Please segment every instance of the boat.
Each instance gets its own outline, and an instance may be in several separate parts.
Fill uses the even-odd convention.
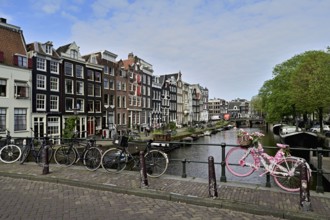
[[[275,135],[279,135],[281,127],[287,125],[285,124],[275,124],[272,129],[273,134]]]
[[[309,151],[305,151],[297,149],[295,151],[295,148],[314,148],[314,149],[320,146],[321,146],[321,144],[316,133],[303,131],[299,131],[297,132],[293,132],[286,134],[280,133],[280,141],[281,143],[289,145],[291,150],[291,154],[295,156],[301,157],[305,159],[309,162]]]
[[[297,132],[302,131],[302,129],[296,126],[288,125],[282,125],[280,128],[280,132],[279,130],[280,135],[281,135]]]
[[[208,131],[204,131],[204,134],[203,132],[204,136],[211,136],[211,131],[207,130]]]

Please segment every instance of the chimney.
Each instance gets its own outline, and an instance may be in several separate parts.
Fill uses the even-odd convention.
[[[5,21],[8,21],[4,18],[0,18],[0,22],[3,23],[8,23]]]

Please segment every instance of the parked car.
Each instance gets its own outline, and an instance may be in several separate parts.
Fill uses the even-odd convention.
[[[315,125],[309,130],[312,132],[320,132],[320,125]],[[324,132],[329,131],[330,131],[330,127],[327,125],[323,125],[323,130]]]

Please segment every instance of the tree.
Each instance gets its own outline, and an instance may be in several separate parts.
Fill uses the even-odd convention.
[[[323,113],[324,109],[328,108],[330,104],[330,54],[322,51],[307,51],[301,56],[301,61],[297,67],[296,66],[295,72],[292,76],[291,80],[292,88],[292,97],[298,109],[307,111],[308,112],[312,112],[316,111],[318,113],[321,132],[323,132]]]

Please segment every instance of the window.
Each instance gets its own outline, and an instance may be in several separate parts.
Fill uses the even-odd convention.
[[[114,90],[114,80],[110,79],[109,86],[110,89],[113,90]]]
[[[122,84],[122,90],[125,91],[126,91],[126,83],[124,81]]]
[[[59,97],[57,96],[52,96],[54,95],[50,96],[50,111],[58,111],[59,101]]]
[[[95,101],[95,107],[94,105],[95,109],[95,112],[101,112],[101,101]]]
[[[43,111],[46,109],[45,102],[46,104],[46,95],[42,94],[37,94],[36,97],[36,110]]]
[[[27,109],[21,108],[15,108],[14,111],[14,131],[19,131],[26,130],[27,126]]]
[[[92,101],[88,101],[88,112],[94,112],[94,102]]]
[[[94,79],[94,72],[92,70],[88,70],[87,75],[87,79],[93,81]]]
[[[65,93],[68,94],[73,94],[73,81],[68,79],[66,79],[65,82]]]
[[[36,86],[37,84],[37,89],[40,89],[45,90],[46,88],[46,77],[47,76],[43,75],[38,74],[37,77],[36,81],[37,79]]]
[[[47,129],[47,134],[50,135],[58,135],[60,130],[59,128],[60,124],[60,121],[58,117],[48,117],[47,122],[48,120],[47,126],[48,124]]]
[[[76,81],[76,94],[79,95],[84,95],[84,83],[81,81]]]
[[[109,68],[110,75],[114,76],[114,69],[113,68]]]
[[[37,70],[42,71],[46,71],[46,60],[42,58],[38,57],[37,60]]]
[[[59,73],[58,70],[59,63],[58,62],[50,61],[50,72],[53,73],[58,74]]]
[[[120,96],[117,96],[117,107],[120,108],[121,108],[121,101]]]
[[[109,95],[108,94],[104,94],[103,99],[104,105],[108,105],[109,101]]]
[[[65,110],[68,111],[72,111],[73,107],[73,98],[66,98],[65,101]]]
[[[17,62],[16,65],[20,67],[26,67],[24,68],[28,67],[28,61],[27,57],[17,55],[16,57],[15,55],[15,60],[16,58],[15,62]]]
[[[88,96],[94,96],[94,85],[90,83],[88,85]]]
[[[101,82],[101,73],[99,72],[95,72],[95,81],[97,82]]]
[[[105,65],[104,68],[104,74],[109,74],[109,67]]]
[[[6,97],[7,93],[7,80],[3,79],[0,79],[0,97]]]
[[[126,96],[122,96],[122,107],[125,108],[126,108]]]
[[[121,117],[120,118],[120,113],[117,113],[117,125],[120,125],[120,121]]]
[[[110,94],[109,99],[109,105],[114,105],[114,95],[112,94]]]
[[[70,52],[70,57],[76,59],[78,59],[78,51],[74,49],[71,49]]]
[[[15,81],[15,88],[14,95],[15,93],[15,98],[28,98],[29,96],[29,87],[27,83],[28,82],[23,82]]]
[[[124,112],[122,115],[122,124],[125,125],[126,125],[126,114]]]
[[[65,62],[64,65],[64,74],[67,76],[73,76],[73,64],[71,63]]]
[[[95,96],[97,97],[101,97],[101,86],[99,85],[95,85]]]
[[[121,82],[119,81],[117,81],[116,85],[117,83],[117,90],[121,90]]]
[[[80,112],[84,112],[84,107],[85,109],[84,103],[84,99],[77,99],[77,107]]]
[[[53,91],[59,91],[59,78],[55,77],[51,77],[50,80],[50,90]]]
[[[48,44],[46,44],[45,47],[45,52],[50,55],[52,55],[52,45]]]
[[[7,128],[6,121],[6,109],[4,108],[0,108],[0,132],[6,131],[4,130]]]
[[[76,65],[76,78],[81,78],[82,80],[83,76],[83,70],[84,70],[83,66],[79,65]]]
[[[104,86],[104,89],[109,89],[109,80],[106,78],[103,79],[104,84],[103,82]]]

